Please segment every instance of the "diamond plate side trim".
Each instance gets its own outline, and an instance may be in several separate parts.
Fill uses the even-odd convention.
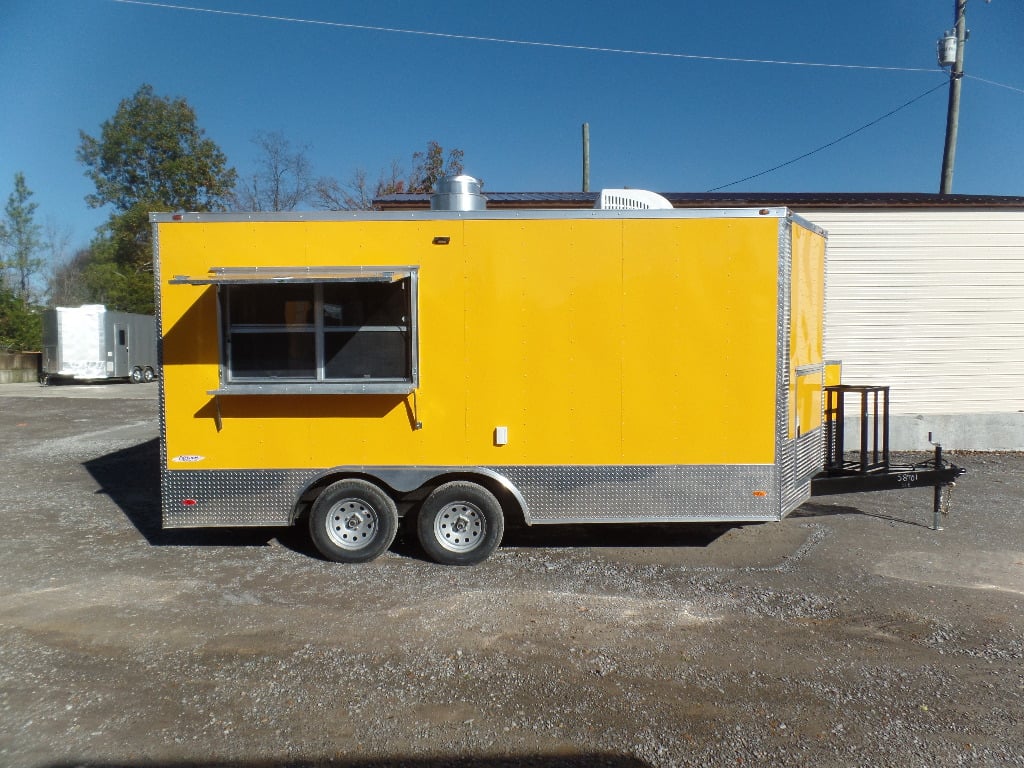
[[[406,472],[426,483],[452,473],[506,478],[525,503],[530,523],[591,522],[742,521],[779,520],[782,514],[782,501],[771,489],[777,486],[776,467],[769,465],[737,466],[532,466],[432,468],[428,473],[414,468],[358,468],[363,476],[392,479]],[[162,473],[163,527],[168,528],[290,525],[296,500],[312,482],[325,474],[322,470],[166,470]]]
[[[819,428],[803,435],[796,440],[786,442],[782,467],[782,484],[783,488],[782,509],[782,516],[787,515],[810,498],[810,479],[821,470],[823,462],[823,431]]]
[[[270,526],[291,524],[294,506],[301,493],[320,472],[305,470],[211,470],[177,471],[165,470],[162,475],[163,528],[234,526]]]
[[[773,490],[777,486],[776,467],[769,465],[731,466],[512,466],[490,467],[494,471],[505,476],[519,489],[529,506],[532,523],[591,522],[726,521],[779,520],[781,515],[781,500]],[[766,496],[755,496],[754,491],[766,491]]]
[[[818,428],[797,438],[795,452],[796,481],[800,482],[807,481],[823,469],[824,458],[824,437],[822,428]]]

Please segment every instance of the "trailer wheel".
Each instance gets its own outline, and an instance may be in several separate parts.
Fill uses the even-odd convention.
[[[377,486],[369,482],[356,479],[346,479],[333,483],[322,492],[313,505],[309,519],[310,532],[313,543],[324,557],[335,562],[360,563],[372,560],[387,550],[394,540],[398,526],[397,508],[395,502]]]
[[[155,373],[153,368],[146,366],[142,372],[142,378],[145,383],[150,383],[154,381],[156,377]]]
[[[435,489],[423,503],[417,521],[418,538],[427,555],[439,563],[454,565],[471,565],[484,561],[499,546],[504,530],[504,520],[501,505],[490,491],[476,483],[454,480]]]
[[[130,383],[135,384],[141,383],[143,380],[143,373],[140,367],[135,367],[131,369],[129,376]]]

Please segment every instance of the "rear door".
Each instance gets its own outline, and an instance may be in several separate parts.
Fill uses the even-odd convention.
[[[114,369],[111,375],[115,377],[124,377],[129,375],[130,371],[129,357],[128,353],[129,347],[129,330],[126,325],[119,323],[115,323],[113,327],[114,333],[113,365]]]

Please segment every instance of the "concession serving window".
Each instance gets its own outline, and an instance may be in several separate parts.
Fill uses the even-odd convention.
[[[212,268],[208,274],[200,277],[174,276],[170,284],[213,285],[217,287],[220,343],[220,388],[211,394],[248,394],[343,393],[408,394],[418,387],[417,267],[404,267]]]

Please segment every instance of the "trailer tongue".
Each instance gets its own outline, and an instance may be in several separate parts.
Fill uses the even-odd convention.
[[[943,459],[941,445],[934,442],[934,458],[911,464],[892,463],[889,447],[889,386],[830,385],[825,387],[825,465],[823,471],[811,480],[811,496],[818,496],[925,487],[934,487],[933,529],[941,531],[941,517],[948,505],[948,491],[945,495],[947,505],[943,504],[944,489],[952,489],[956,480],[967,470]],[[859,398],[859,448],[848,454],[845,447],[847,410],[845,401],[848,395]]]

